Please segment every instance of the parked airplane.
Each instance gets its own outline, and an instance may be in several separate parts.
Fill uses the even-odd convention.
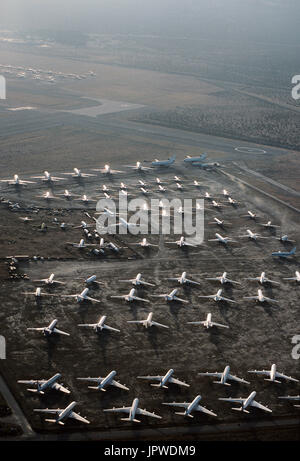
[[[136,291],[133,287],[128,294],[122,295],[114,295],[110,298],[123,299],[128,302],[136,301],[140,301],[149,303],[150,301],[136,296],[135,293]]]
[[[56,274],[52,273],[51,274],[48,278],[33,280],[33,282],[43,282],[47,285],[60,284],[64,284],[67,282],[63,282],[55,279],[55,275]]]
[[[160,323],[156,322],[152,320],[153,316],[153,312],[150,312],[147,317],[146,319],[142,320],[131,321],[127,321],[127,323],[131,323],[140,324],[147,328],[154,326],[160,327],[169,328],[169,327]]]
[[[151,167],[147,167],[143,166],[141,162],[139,161],[137,161],[135,165],[124,165],[127,167],[137,171],[148,171],[153,169]]]
[[[18,218],[24,222],[24,223],[28,223],[28,222],[32,221],[32,218],[30,218],[26,216],[27,217],[20,217]]]
[[[109,374],[104,377],[99,377],[93,378],[89,377],[85,378],[77,378],[77,380],[84,381],[93,382],[97,384],[96,386],[88,386],[89,390],[90,389],[100,390],[104,392],[106,391],[105,387],[109,385],[117,387],[124,390],[129,390],[129,388],[115,380],[114,379],[117,373],[114,369]]]
[[[259,302],[273,302],[278,303],[278,301],[274,299],[269,298],[263,295],[263,293],[261,289],[258,289],[257,291],[258,295],[256,296],[244,297],[244,299],[255,300]]]
[[[188,301],[180,298],[176,296],[178,289],[174,289],[168,294],[150,295],[153,297],[163,298],[166,301],[170,302],[174,301],[179,302],[188,303]]]
[[[205,295],[198,296],[201,298],[207,298],[212,299],[217,302],[222,301],[235,303],[237,302],[231,299],[226,298],[222,296],[222,289],[219,289],[216,294],[204,296]]]
[[[249,238],[253,240],[262,239],[267,239],[271,237],[260,236],[262,235],[253,232],[249,229],[246,230],[246,235],[241,235],[238,237],[243,238]]]
[[[249,413],[249,411],[245,409],[251,406],[271,413],[273,411],[272,410],[254,400],[256,393],[254,390],[247,398],[219,398],[219,400],[242,404],[241,405],[241,407],[234,407],[231,409],[238,411]]]
[[[56,319],[52,320],[49,325],[45,327],[37,328],[27,328],[27,330],[37,331],[41,331],[44,335],[45,336],[49,336],[54,333],[62,335],[70,336],[70,334],[62,331],[56,328],[56,327],[58,320]]]
[[[199,181],[195,180],[194,179],[193,184],[194,186],[198,188],[201,187],[201,183]]]
[[[124,171],[116,170],[112,169],[109,164],[107,164],[103,167],[105,168],[96,169],[92,169],[92,171],[98,171],[104,174],[109,175],[113,174],[124,173]]]
[[[236,243],[236,241],[229,237],[224,237],[218,233],[215,234],[216,238],[214,239],[208,239],[208,241],[215,241],[226,245],[228,243]]]
[[[284,280],[290,280],[295,281],[299,283],[300,281],[300,273],[299,271],[295,271],[295,276],[293,277],[284,278]]]
[[[246,280],[257,281],[261,284],[268,283],[276,284],[279,285],[280,283],[267,278],[265,272],[262,272],[260,276],[256,277],[250,277],[246,278]]]
[[[84,239],[80,239],[79,243],[73,242],[66,242],[67,245],[70,245],[76,248],[80,249],[88,247],[95,247],[99,245],[95,244],[89,244],[85,243]]]
[[[41,198],[42,198],[46,200],[61,200],[60,198],[56,197],[51,193],[53,192],[47,191],[39,195],[37,195],[34,197]]]
[[[220,208],[225,207],[228,205],[221,204],[221,203],[214,200],[212,200],[211,205],[216,208]]]
[[[272,224],[272,223],[273,222],[269,221],[266,223],[260,223],[260,225],[266,228],[272,229],[273,228],[280,228],[280,226]]]
[[[154,167],[169,167],[171,165],[175,163],[176,156],[174,155],[167,160],[158,160],[156,159],[150,164]]]
[[[277,397],[280,399],[284,399],[292,401],[300,401],[300,395],[296,395],[298,396],[283,396]],[[300,405],[293,405],[294,407],[299,408],[300,408]]]
[[[161,420],[161,416],[155,414],[148,411],[144,409],[139,408],[139,399],[135,398],[132,403],[131,406],[127,407],[124,406],[119,408],[104,409],[103,411],[106,412],[121,412],[128,413],[128,417],[126,418],[121,418],[122,421],[138,422],[142,422],[140,420],[136,419],[136,415],[140,415],[153,417]]]
[[[88,285],[96,284],[99,285],[104,285],[104,282],[101,282],[96,280],[97,276],[96,275],[92,275],[90,276],[85,279],[84,278],[84,283]]]
[[[223,189],[222,193],[225,197],[229,197],[230,195],[230,193],[225,189]]]
[[[232,205],[237,205],[241,202],[239,202],[231,197],[228,197],[227,202]]]
[[[151,242],[148,242],[146,238],[143,238],[141,242],[132,243],[132,245],[137,245],[142,247],[143,248],[158,247],[158,245],[150,243]]]
[[[113,331],[120,332],[120,330],[109,326],[105,324],[106,316],[104,315],[102,316],[101,316],[98,322],[93,324],[78,324],[78,326],[83,327],[88,327],[93,329],[96,333],[100,333],[103,329],[105,329]]]
[[[209,410],[204,407],[199,405],[199,403],[201,399],[201,395],[197,395],[192,402],[186,402],[178,403],[174,402],[170,403],[165,403],[164,401],[163,405],[165,405],[177,407],[183,407],[185,410],[182,412],[175,412],[175,414],[186,416],[193,418],[193,415],[191,414],[193,411],[197,411],[202,412],[211,416],[217,416],[215,413]]]
[[[59,296],[67,298],[74,298],[79,303],[86,301],[96,302],[100,303],[101,301],[88,296],[89,290],[89,288],[85,288],[81,293],[79,293],[72,295],[68,295],[60,294],[55,296]]]
[[[216,217],[213,217],[214,221],[212,222],[207,223],[210,225],[220,225],[218,226],[223,227],[227,225],[231,225],[231,223],[225,223],[225,221],[223,220],[221,220]]]
[[[249,210],[248,210],[246,215],[241,216],[241,217],[250,218],[250,219],[257,220],[255,219],[259,216],[257,214]]]
[[[84,194],[78,198],[74,199],[77,201],[82,201],[84,203],[95,202],[98,200],[90,198],[85,194]]]
[[[166,241],[165,243],[170,244],[175,244],[180,247],[196,247],[198,246],[187,241],[186,240],[184,236],[181,236],[180,239],[174,242],[170,241]]]
[[[224,368],[223,372],[217,372],[213,373],[209,372],[202,372],[198,373],[198,375],[203,376],[209,376],[219,378],[219,381],[213,381],[213,383],[222,384],[227,386],[231,386],[232,385],[226,381],[234,381],[239,383],[250,384],[249,382],[230,373],[230,368],[228,365]]]
[[[224,273],[220,276],[216,277],[212,277],[206,278],[206,280],[217,281],[218,281],[222,284],[230,283],[231,284],[238,284],[240,285],[241,283],[237,281],[232,280],[228,278],[227,277],[227,272],[222,272]]]
[[[70,199],[74,196],[79,196],[76,194],[70,194],[72,193],[68,191],[70,190],[65,189],[63,193],[56,194],[59,196],[62,196],[66,198],[66,199]]]
[[[45,394],[45,391],[49,389],[59,391],[70,395],[70,391],[61,384],[60,384],[56,381],[61,378],[61,374],[57,373],[49,379],[45,380],[46,379],[36,380],[18,380],[17,382],[21,384],[25,384],[30,386],[34,386],[34,389],[30,388],[27,389],[27,391],[38,394],[43,395]]]
[[[281,383],[280,378],[286,380],[295,382],[299,382],[299,380],[283,374],[278,372],[277,373],[277,368],[276,364],[272,364],[271,369],[269,370],[260,370],[262,371],[256,370],[249,370],[248,373],[254,373],[254,374],[267,376],[269,377],[264,379],[264,380],[273,382],[277,383]]]
[[[206,159],[207,155],[208,154],[204,153],[199,156],[196,156],[192,157],[188,155],[185,157],[184,162],[187,163],[201,162]]]
[[[197,321],[187,322],[188,324],[199,325],[203,325],[208,329],[212,327],[216,326],[216,327],[229,328],[229,326],[221,324],[214,322],[212,322],[212,314],[210,313],[208,313],[205,321]]]
[[[136,377],[139,379],[143,379],[153,381],[159,381],[159,383],[157,384],[150,383],[151,386],[161,388],[168,389],[168,384],[176,384],[180,386],[189,387],[190,387],[190,385],[173,377],[174,371],[173,369],[169,369],[165,375],[157,375],[151,376],[153,375],[141,376]]]
[[[51,414],[55,416],[55,419],[45,419],[46,422],[55,423],[56,423],[60,425],[64,425],[65,424],[64,420],[68,418],[72,418],[78,421],[88,424],[90,423],[86,418],[82,417],[79,413],[76,413],[73,411],[74,407],[78,404],[75,401],[71,403],[64,409],[35,409],[32,411],[42,413],[47,413]]]
[[[142,279],[142,274],[140,273],[138,273],[136,277],[132,279],[120,280],[119,281],[119,282],[132,283],[132,285],[137,286],[141,285],[150,286],[155,286],[154,284],[147,282]]]
[[[82,173],[80,169],[74,167],[73,172],[62,173],[62,174],[67,175],[69,175],[73,177],[78,178],[90,177],[95,176],[94,174],[84,173]]]
[[[280,251],[272,252],[272,256],[283,258],[286,258],[290,256],[294,256],[296,252],[296,247],[295,247],[289,251]]]
[[[182,272],[182,274],[178,277],[167,278],[167,280],[174,281],[178,282],[180,285],[191,284],[200,285],[200,283],[187,278],[186,276],[187,274],[186,272]]]
[[[50,182],[55,182],[60,180],[64,180],[67,178],[56,177],[51,175],[48,171],[44,171],[44,174],[41,176],[33,176],[30,178],[35,179],[42,179],[43,181]]]
[[[52,296],[52,294],[48,293],[42,293],[42,290],[39,286],[35,291],[31,292],[24,292],[21,294],[28,295],[32,295],[36,297],[37,298],[41,298],[43,296]]]
[[[288,238],[288,235],[283,235],[280,237],[274,237],[278,240],[283,243],[295,243],[295,240],[292,240]]]
[[[9,184],[10,185],[15,185],[15,186],[31,184],[35,184],[36,182],[25,180],[21,180],[19,176],[20,175],[15,174],[13,177],[13,179],[8,179],[0,180],[0,182],[5,182]]]

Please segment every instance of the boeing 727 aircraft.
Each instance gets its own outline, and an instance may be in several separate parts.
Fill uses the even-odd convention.
[[[247,398],[219,398],[219,400],[224,401],[232,402],[241,404],[241,407],[236,408],[236,407],[232,408],[233,410],[242,412],[249,413],[249,411],[245,409],[251,406],[271,413],[273,411],[272,410],[254,400],[256,393],[254,390]]]
[[[221,324],[214,322],[212,322],[212,314],[208,312],[206,320],[202,321],[197,321],[187,322],[187,324],[199,325],[203,325],[204,327],[208,329],[212,327],[216,326],[216,327],[229,328],[229,326]]]
[[[136,422],[137,423],[141,422],[140,420],[136,419],[136,415],[140,415],[152,417],[159,419],[161,419],[161,416],[155,414],[148,411],[144,409],[139,408],[139,399],[135,398],[132,403],[131,406],[127,407],[124,406],[119,408],[104,409],[103,411],[106,412],[119,412],[128,413],[129,416],[126,418],[121,418],[122,421]]]
[[[146,286],[152,286],[154,287],[155,285],[151,283],[147,282],[142,279],[142,274],[140,273],[138,273],[136,277],[132,279],[120,280],[118,281],[121,282],[130,283],[135,286],[145,285]]]
[[[283,374],[278,372],[277,373],[277,368],[276,364],[272,364],[271,369],[269,370],[264,370],[258,371],[260,370],[249,370],[248,373],[253,373],[258,375],[269,376],[263,380],[274,382],[277,383],[281,383],[281,381],[277,379],[283,379],[288,381],[299,382],[299,380]]]
[[[187,274],[186,272],[182,272],[182,273],[179,277],[175,277],[167,278],[167,280],[179,282],[178,283],[181,285],[192,284],[196,285],[200,285],[200,283],[187,278]]]
[[[52,335],[53,333],[63,335],[70,336],[70,334],[62,331],[56,328],[56,327],[58,320],[56,319],[54,319],[49,325],[45,327],[35,328],[27,328],[27,330],[37,331],[41,331],[45,337]]]
[[[272,256],[283,258],[286,258],[290,256],[294,256],[296,252],[296,247],[295,247],[290,251],[282,251],[272,252]]]
[[[217,281],[219,281],[222,285],[227,283],[232,284],[238,284],[240,285],[241,283],[237,281],[232,280],[228,278],[227,277],[227,272],[222,272],[224,273],[220,276],[216,277],[212,277],[206,278],[206,280]]]
[[[150,301],[146,299],[141,298],[135,295],[136,290],[133,287],[128,294],[122,295],[114,295],[110,298],[123,299],[128,302],[137,301],[139,301],[149,303]]]
[[[62,392],[66,394],[70,394],[70,391],[61,384],[60,384],[56,381],[61,378],[61,374],[57,373],[49,379],[47,380],[43,379],[39,380],[18,380],[17,382],[20,384],[25,384],[30,386],[34,386],[34,389],[30,388],[27,389],[27,391],[41,395],[44,395],[46,390],[51,389],[49,390],[54,390]]]
[[[99,377],[93,378],[89,377],[85,378],[77,378],[77,380],[84,381],[92,382],[98,384],[95,386],[88,386],[89,389],[100,390],[104,392],[106,391],[105,387],[109,385],[117,387],[124,390],[129,390],[129,388],[115,380],[114,379],[117,373],[115,370],[112,370],[107,376],[103,377]]]
[[[127,323],[140,324],[147,328],[154,326],[166,328],[170,328],[169,327],[163,324],[153,321],[153,312],[150,312],[147,317],[147,318],[143,320],[127,321]]]
[[[209,410],[204,407],[199,405],[199,403],[201,399],[201,395],[197,395],[192,402],[186,402],[178,403],[174,402],[170,403],[165,403],[164,401],[163,405],[165,405],[177,407],[183,407],[185,410],[182,412],[175,412],[175,414],[180,415],[187,416],[193,418],[193,415],[191,414],[193,411],[197,411],[202,412],[211,416],[217,416],[215,413]]]
[[[222,289],[219,289],[216,294],[204,296],[205,295],[198,296],[201,298],[206,298],[214,300],[216,302],[223,301],[228,302],[235,303],[237,302],[231,299],[226,298],[222,296]]]
[[[82,327],[86,327],[91,328],[97,333],[99,333],[104,329],[117,332],[120,332],[120,330],[109,326],[105,324],[106,316],[104,315],[102,316],[101,316],[98,322],[93,324],[78,324],[78,326]]]
[[[165,375],[154,375],[140,376],[136,377],[139,379],[143,379],[153,381],[159,381],[157,385],[152,383],[150,384],[151,386],[161,388],[168,389],[168,384],[176,384],[180,386],[189,387],[190,387],[190,385],[173,377],[174,371],[173,369],[169,369]]]
[[[171,165],[175,163],[176,156],[174,155],[167,160],[158,160],[156,159],[150,164],[154,167],[169,167]]]
[[[258,302],[273,302],[278,303],[278,301],[274,299],[272,299],[263,295],[263,293],[261,289],[258,289],[257,291],[258,295],[256,296],[244,297],[244,299],[255,300]]]
[[[228,365],[224,368],[224,372],[203,372],[198,373],[198,375],[203,376],[209,376],[219,378],[219,381],[213,381],[213,383],[220,384],[228,386],[232,385],[226,381],[234,381],[239,383],[250,384],[249,382],[245,380],[234,375],[230,374],[230,368]]]
[[[73,411],[74,407],[78,404],[75,401],[70,404],[64,409],[35,409],[32,411],[42,413],[47,413],[51,414],[55,416],[55,419],[45,419],[46,422],[55,423],[59,424],[60,425],[65,425],[64,420],[68,418],[72,418],[78,421],[88,424],[90,423],[87,419],[81,416]]]

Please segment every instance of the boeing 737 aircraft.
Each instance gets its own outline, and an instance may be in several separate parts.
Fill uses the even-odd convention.
[[[72,418],[78,421],[88,424],[90,423],[87,419],[81,416],[73,411],[74,407],[78,404],[75,401],[70,404],[64,409],[35,409],[32,411],[42,413],[47,413],[51,414],[55,416],[55,419],[45,419],[46,422],[55,423],[59,424],[60,425],[65,425],[64,420],[68,418]]]
[[[140,376],[136,377],[139,379],[143,379],[153,381],[159,381],[157,385],[152,383],[150,384],[151,386],[161,388],[168,389],[168,384],[176,384],[180,386],[189,387],[190,387],[190,385],[173,377],[174,371],[173,369],[169,369],[165,375],[154,375]]]
[[[263,410],[267,412],[272,412],[272,410],[254,400],[256,393],[254,390],[247,398],[219,398],[219,400],[224,401],[232,402],[241,404],[241,407],[235,408],[237,407],[231,408],[234,410],[249,413],[249,411],[245,409],[250,406]]]
[[[127,323],[140,324],[147,328],[154,326],[166,328],[170,328],[169,327],[163,324],[153,321],[153,312],[150,312],[147,317],[147,318],[143,320],[127,321]]]
[[[183,407],[185,410],[182,412],[175,412],[175,414],[180,415],[187,416],[193,418],[193,415],[191,414],[193,411],[197,411],[202,412],[211,416],[217,416],[215,413],[209,410],[204,407],[199,405],[199,403],[201,399],[201,395],[197,395],[192,402],[186,402],[178,403],[174,402],[170,403],[165,403],[164,401],[163,405],[165,405],[177,407]]]
[[[223,372],[202,372],[198,373],[198,375],[203,376],[209,376],[219,378],[219,381],[213,381],[213,383],[227,385],[225,386],[230,386],[232,385],[226,381],[234,381],[239,383],[250,384],[249,382],[230,373],[230,368],[228,365],[224,368]]]
[[[44,395],[46,390],[51,389],[49,390],[54,390],[62,392],[66,394],[70,394],[70,391],[61,384],[60,384],[56,381],[61,378],[61,374],[57,373],[49,379],[47,380],[43,379],[39,380],[18,380],[17,382],[20,384],[25,384],[30,386],[34,386],[34,389],[30,388],[27,389],[27,391],[41,395]]]
[[[120,332],[120,330],[109,326],[105,324],[106,316],[104,315],[102,316],[101,316],[98,322],[93,324],[78,324],[78,326],[82,327],[86,327],[91,328],[97,333],[99,333],[104,329],[112,331]]]
[[[277,372],[277,368],[276,364],[272,364],[271,369],[269,370],[260,370],[262,371],[256,370],[249,370],[248,373],[253,373],[258,375],[269,376],[263,380],[274,382],[277,383],[281,383],[281,381],[277,379],[283,379],[288,381],[299,382],[299,380],[286,375],[281,373]]]
[[[208,312],[206,320],[202,321],[197,321],[187,322],[187,324],[199,325],[203,325],[204,327],[208,329],[215,326],[215,327],[228,328],[229,328],[229,326],[214,322],[212,322],[212,314]]]
[[[169,167],[171,165],[175,163],[176,156],[174,155],[167,160],[158,160],[156,159],[150,164],[154,167]]]
[[[106,412],[119,412],[128,413],[129,416],[126,418],[121,418],[122,421],[136,422],[137,423],[141,422],[140,420],[136,419],[136,415],[140,415],[152,417],[159,419],[161,419],[161,416],[155,414],[144,409],[139,408],[139,399],[135,398],[132,403],[131,406],[127,407],[124,406],[119,408],[104,409],[103,411]]]
[[[88,386],[89,389],[100,390],[104,392],[106,391],[105,387],[109,385],[117,387],[124,390],[129,390],[129,388],[115,380],[114,379],[117,373],[115,370],[112,370],[107,376],[103,377],[99,377],[91,378],[93,377],[81,378],[77,378],[77,380],[84,381],[92,382],[98,384],[95,386]]]

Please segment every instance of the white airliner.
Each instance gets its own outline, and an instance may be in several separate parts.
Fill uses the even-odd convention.
[[[78,198],[74,199],[77,201],[82,201],[84,203],[94,202],[98,201],[96,199],[92,199],[90,198],[85,194],[84,194]]]
[[[120,332],[120,330],[109,326],[105,324],[106,316],[104,315],[102,316],[101,316],[98,322],[93,324],[78,324],[78,326],[92,328],[96,333],[100,333],[103,329],[106,329],[112,331]]]
[[[104,282],[101,282],[96,280],[97,276],[96,275],[92,275],[84,279],[84,283],[88,285],[96,284],[99,285],[104,285]]]
[[[223,204],[222,204],[214,200],[212,200],[211,205],[216,208],[220,208],[228,206]]]
[[[19,176],[16,173],[13,177],[13,179],[10,179],[0,180],[0,182],[6,182],[10,185],[15,185],[15,186],[31,184],[35,184],[36,182],[25,180],[21,180]]]
[[[182,272],[182,273],[179,277],[175,277],[167,278],[167,280],[174,281],[178,282],[180,285],[191,284],[200,285],[200,283],[187,278],[186,276],[187,274],[186,272]]]
[[[79,196],[76,194],[70,194],[72,193],[68,191],[70,190],[65,189],[63,193],[56,194],[59,196],[62,196],[66,198],[66,199],[70,199],[74,196]]]
[[[81,378],[77,378],[77,380],[84,381],[93,382],[97,384],[96,386],[88,386],[89,390],[90,389],[100,390],[104,392],[106,391],[105,387],[109,385],[117,387],[124,390],[129,390],[129,388],[115,380],[114,379],[117,373],[114,369],[109,374],[104,377],[99,377],[91,378],[93,377]]]
[[[166,301],[170,302],[175,301],[177,302],[188,303],[188,301],[180,298],[176,296],[178,289],[174,289],[169,293],[167,294],[151,295],[153,297],[163,298]]]
[[[55,419],[45,419],[46,422],[55,423],[56,423],[60,425],[64,425],[65,424],[64,420],[68,418],[72,418],[80,422],[82,422],[87,424],[91,423],[85,418],[83,417],[78,413],[73,412],[74,407],[78,404],[75,401],[71,403],[64,409],[35,409],[32,411],[42,413],[47,413],[51,414],[55,416]]]
[[[35,179],[40,179],[47,182],[55,182],[60,180],[64,180],[67,178],[64,178],[53,176],[47,171],[44,171],[44,174],[41,176],[33,176],[30,178]]]
[[[141,422],[140,420],[136,419],[136,415],[140,415],[153,417],[161,420],[161,416],[155,414],[148,411],[144,409],[139,408],[139,399],[135,398],[132,403],[131,406],[127,407],[124,406],[119,408],[104,409],[103,411],[106,412],[115,412],[128,413],[128,417],[126,418],[121,418],[122,421],[136,422],[137,423]]]
[[[294,277],[290,277],[284,278],[284,280],[288,280],[295,281],[299,283],[300,283],[300,273],[299,271],[295,271],[295,275]]]
[[[224,273],[220,276],[216,277],[212,277],[206,278],[206,280],[217,281],[219,281],[222,285],[227,283],[234,284],[238,284],[240,285],[241,283],[237,281],[232,280],[228,278],[227,277],[227,272],[222,272]]]
[[[158,184],[158,188],[157,191],[163,193],[165,193],[167,190],[165,187],[160,184]]]
[[[258,375],[269,376],[263,380],[274,382],[276,383],[280,383],[282,382],[278,379],[283,379],[288,381],[299,382],[299,380],[283,374],[278,372],[277,373],[277,368],[276,364],[272,364],[271,369],[269,370],[260,370],[262,371],[256,370],[249,370],[248,373],[253,373]]]
[[[67,282],[63,282],[55,279],[55,275],[56,274],[52,273],[51,274],[48,278],[33,280],[33,282],[43,282],[47,285],[60,284],[64,284]]]
[[[280,283],[267,278],[265,272],[262,272],[260,276],[256,277],[250,277],[246,278],[246,280],[257,281],[261,284],[268,283],[275,284],[279,285]]]
[[[135,295],[136,291],[133,287],[128,294],[122,295],[114,295],[110,298],[123,299],[128,302],[137,301],[145,302],[147,303],[151,302],[149,300],[138,297]]]
[[[276,303],[280,302],[276,300],[268,297],[264,296],[262,290],[260,289],[258,289],[257,292],[258,293],[257,296],[244,297],[244,299],[255,300],[258,302],[274,302]]]
[[[141,162],[139,161],[137,161],[135,165],[124,165],[127,167],[137,171],[148,171],[153,169],[154,168],[148,167],[143,166]]]
[[[275,225],[271,223],[273,222],[269,221],[266,223],[261,223],[260,225],[266,228],[280,228],[280,226],[279,225]]]
[[[103,174],[109,175],[113,174],[124,173],[124,171],[116,170],[111,168],[109,164],[107,164],[103,167],[105,168],[96,169],[92,169],[92,171],[98,171],[102,173]]]
[[[148,242],[146,238],[143,238],[141,242],[132,243],[132,245],[137,245],[142,247],[143,248],[158,247],[158,245],[150,243],[151,242]]]
[[[214,239],[208,239],[208,241],[215,241],[227,245],[225,244],[232,243],[236,243],[236,241],[229,237],[224,237],[218,233],[215,234],[216,238]]]
[[[199,405],[199,403],[201,399],[201,395],[197,395],[192,402],[188,402],[176,403],[177,402],[165,403],[164,401],[163,405],[165,405],[177,407],[183,407],[185,410],[182,412],[175,412],[175,414],[180,415],[187,416],[192,418],[195,417],[191,414],[193,411],[197,411],[202,412],[211,416],[217,416],[215,413],[209,410],[204,407]]]
[[[150,191],[149,190],[144,188],[145,187],[140,187],[140,191],[145,195],[149,195],[150,193]]]
[[[201,183],[199,181],[195,180],[194,180],[192,184],[194,186],[197,188],[201,187]]]
[[[205,192],[204,197],[204,198],[211,199],[214,197],[208,192]]]
[[[230,195],[230,193],[225,189],[223,189],[222,193],[225,197],[229,197]]]
[[[53,192],[47,191],[45,192],[40,195],[35,196],[35,197],[40,198],[42,198],[46,200],[61,200],[60,198],[56,197],[51,193]]]
[[[151,166],[158,167],[169,167],[171,165],[175,163],[176,156],[174,155],[167,160],[161,160],[155,159],[155,160],[151,162]]]
[[[213,217],[214,221],[212,222],[207,223],[210,225],[217,225],[221,227],[223,227],[227,225],[231,225],[231,223],[225,223],[225,221],[223,220],[221,220],[216,217]]]
[[[99,245],[95,244],[89,244],[85,243],[84,239],[80,239],[79,243],[73,242],[66,242],[67,245],[70,245],[76,248],[80,249],[88,247],[95,247]]]
[[[151,386],[161,388],[168,389],[168,384],[176,384],[180,386],[189,387],[190,387],[190,385],[173,377],[174,371],[174,369],[169,369],[165,375],[154,375],[140,376],[136,377],[139,379],[143,379],[153,381],[159,381],[159,383],[157,384],[150,383]]]
[[[62,331],[56,328],[56,327],[58,320],[56,319],[54,319],[48,326],[39,328],[27,328],[27,330],[37,331],[41,331],[44,335],[45,336],[49,336],[54,333],[62,335],[70,336],[70,334]]]
[[[27,391],[41,395],[44,395],[46,390],[50,389],[62,392],[66,394],[70,394],[70,391],[61,384],[60,384],[56,381],[61,378],[61,374],[57,373],[49,379],[45,380],[46,379],[36,380],[18,380],[17,382],[21,384],[25,384],[30,386],[34,386],[34,389],[30,388],[27,389]]]
[[[95,224],[89,224],[82,220],[80,225],[78,226],[73,227],[76,229],[79,228],[85,229],[93,226]]]
[[[140,273],[138,273],[136,277],[131,279],[119,280],[119,282],[131,283],[132,285],[137,286],[143,285],[148,286],[155,286],[154,284],[147,282],[142,279],[142,274]]]
[[[277,398],[282,399],[283,399],[291,401],[300,401],[300,395],[296,395],[298,396],[281,396]],[[298,404],[292,406],[295,406],[293,407],[300,408],[300,405],[296,405]]]
[[[280,237],[274,237],[278,240],[283,243],[295,243],[295,240],[289,239],[288,235],[283,235]]]
[[[210,313],[208,313],[205,321],[198,321],[186,322],[189,324],[198,325],[202,325],[206,328],[208,329],[215,326],[216,327],[229,328],[229,326],[221,324],[214,322],[212,322],[212,314]]]
[[[62,174],[67,175],[71,175],[72,177],[79,178],[90,177],[95,176],[94,174],[84,173],[82,173],[80,169],[74,167],[73,172],[62,173]]]
[[[249,411],[245,409],[251,406],[271,413],[273,411],[272,410],[254,400],[256,393],[254,390],[247,398],[219,398],[219,400],[242,404],[241,405],[241,407],[234,407],[231,409],[238,411],[249,413]]]
[[[181,183],[177,182],[176,181],[176,186],[178,190],[183,190],[183,185]]]
[[[238,205],[239,203],[239,202],[231,197],[228,197],[227,202],[232,205]]]
[[[215,377],[219,379],[218,381],[213,381],[213,383],[227,385],[225,386],[230,386],[232,385],[226,381],[234,381],[239,383],[250,384],[249,382],[245,380],[234,375],[230,374],[230,368],[228,365],[224,368],[224,372],[202,372],[198,373],[198,375],[203,376],[208,376]]]
[[[42,293],[42,289],[39,287],[37,287],[35,291],[31,292],[23,292],[24,295],[32,295],[36,297],[37,298],[41,298],[43,296],[52,296],[52,294],[50,293]]]
[[[243,217],[249,218],[255,220],[258,216],[257,214],[249,210],[248,210],[246,215],[240,216]]]
[[[246,233],[245,235],[238,236],[241,238],[249,238],[253,240],[262,239],[267,239],[271,237],[269,237],[261,236],[260,234],[252,232],[249,228],[248,230],[247,228]]]
[[[201,298],[208,298],[213,300],[217,302],[222,301],[236,303],[236,301],[227,298],[222,296],[222,289],[219,289],[216,294],[210,295],[203,296],[205,295],[198,296]]]
[[[169,328],[170,327],[152,320],[153,316],[153,312],[150,312],[147,317],[146,319],[142,320],[131,321],[127,321],[127,323],[140,324],[144,326],[145,328],[149,328],[153,326],[161,327],[165,328]]]
[[[180,239],[174,242],[170,241],[166,241],[165,243],[170,244],[174,244],[180,247],[196,247],[198,246],[187,241],[186,240],[184,236],[181,236]]]
[[[58,296],[68,298],[72,298],[76,300],[79,303],[86,301],[88,301],[100,303],[101,301],[88,296],[89,290],[89,288],[85,288],[81,293],[79,293],[72,295],[68,295],[60,294],[55,296]]]

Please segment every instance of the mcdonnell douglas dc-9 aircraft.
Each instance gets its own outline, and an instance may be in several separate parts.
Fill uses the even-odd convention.
[[[219,400],[224,401],[232,402],[241,404],[241,407],[233,407],[232,410],[239,411],[247,413],[249,413],[249,411],[245,409],[251,406],[271,413],[273,411],[272,410],[254,400],[256,393],[254,390],[247,398],[219,398]]]
[[[59,281],[54,278],[55,276],[55,274],[53,273],[47,278],[35,280],[32,281],[35,282],[43,282],[47,285],[60,284],[65,284],[65,282]]]
[[[58,425],[63,425],[65,424],[63,420],[67,419],[68,418],[72,418],[78,421],[88,424],[90,423],[87,419],[81,416],[73,411],[74,407],[78,404],[75,401],[70,404],[64,409],[35,409],[33,410],[34,412],[45,413],[53,414],[55,417],[55,419],[45,419],[46,422],[55,423],[60,424]]]
[[[224,369],[223,372],[202,372],[198,373],[198,375],[203,376],[209,376],[219,378],[219,381],[213,381],[213,383],[227,385],[225,386],[230,386],[232,385],[226,381],[234,381],[239,383],[250,384],[249,382],[245,380],[234,375],[230,374],[230,368],[228,364]]]
[[[131,406],[127,407],[124,406],[119,408],[104,409],[103,411],[106,412],[119,412],[128,413],[129,416],[126,418],[121,418],[122,421],[136,422],[137,423],[141,422],[140,420],[136,419],[136,415],[140,415],[147,416],[159,419],[161,419],[161,416],[155,414],[144,409],[139,408],[139,399],[135,398],[132,403]]]
[[[178,403],[174,402],[170,403],[163,403],[163,405],[165,405],[177,407],[183,407],[185,410],[182,412],[175,412],[175,414],[180,415],[187,416],[193,418],[193,415],[191,414],[193,411],[197,411],[202,412],[211,416],[217,416],[215,413],[209,410],[204,407],[199,405],[199,403],[201,399],[201,395],[197,395],[192,402],[186,402]]]
[[[99,377],[93,378],[89,377],[85,378],[77,378],[77,380],[84,381],[93,382],[97,384],[97,386],[88,386],[89,389],[100,390],[104,392],[106,391],[105,387],[109,385],[117,387],[124,390],[129,390],[129,388],[115,380],[114,379],[117,373],[115,370],[112,370],[107,376],[103,377]]]
[[[100,333],[103,329],[105,329],[113,331],[120,332],[120,330],[109,326],[105,324],[106,317],[104,314],[99,320],[97,323],[91,324],[78,324],[78,326],[83,327],[93,328],[96,333]]]
[[[283,374],[278,372],[277,373],[277,368],[276,364],[272,364],[272,365],[270,370],[260,370],[262,371],[256,370],[251,370],[247,372],[249,373],[253,373],[259,375],[267,376],[269,377],[264,379],[264,380],[273,382],[277,383],[281,383],[282,382],[275,378],[277,378],[295,382],[299,382],[299,380]]]
[[[100,303],[102,301],[89,297],[88,294],[89,292],[89,288],[85,288],[81,293],[79,293],[72,295],[68,295],[60,294],[55,296],[58,296],[66,298],[72,298],[76,300],[79,303],[86,301],[96,302]]]
[[[43,379],[39,380],[18,380],[17,382],[20,384],[24,384],[35,387],[34,389],[30,388],[27,389],[27,391],[41,395],[44,395],[46,390],[51,389],[49,390],[54,390],[62,392],[70,395],[70,391],[61,384],[60,384],[56,381],[61,378],[61,374],[57,373],[49,379],[47,380]]]
[[[150,383],[151,386],[161,388],[168,389],[168,384],[176,384],[180,386],[189,387],[190,387],[190,385],[173,377],[174,370],[173,369],[169,369],[165,375],[154,375],[140,376],[136,377],[139,379],[143,379],[153,381],[159,381],[159,383],[157,384]]]

